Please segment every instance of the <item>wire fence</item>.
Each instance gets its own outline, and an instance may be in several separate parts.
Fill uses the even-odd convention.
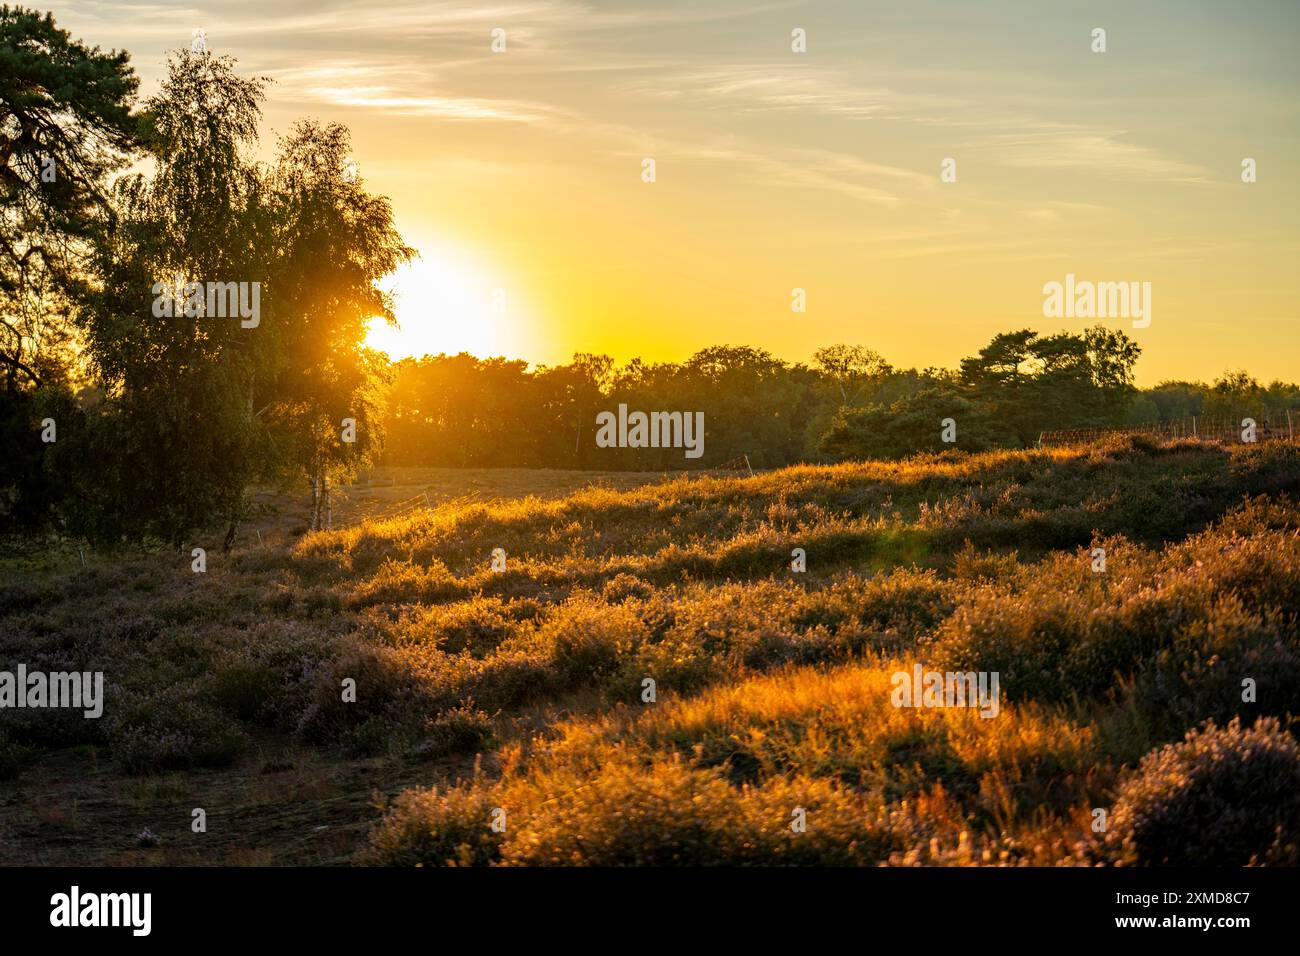
[[[344,528],[369,520],[385,520],[409,515],[421,510],[433,510],[435,503],[427,490],[401,501],[363,504],[352,499],[342,487],[331,488],[331,495],[335,498],[334,522]],[[738,475],[752,477],[756,475],[746,453],[709,468],[685,473],[688,477],[699,476]],[[478,500],[477,493],[451,499],[458,504]],[[440,499],[437,504],[447,504],[447,499]]]
[[[408,498],[393,502],[380,502],[370,501],[364,504],[355,501],[345,492],[338,488],[333,488],[330,493],[339,499],[343,507],[335,510],[343,513],[338,515],[345,526],[361,523],[362,521],[394,518],[414,513],[419,510],[432,510],[433,504],[427,490]]]
[[[1288,409],[1279,418],[1244,416],[1238,419],[1207,419],[1198,417],[1129,426],[1103,427],[1044,431],[1036,444],[1039,448],[1102,442],[1116,436],[1141,435],[1163,440],[1186,439],[1225,444],[1237,444],[1250,442],[1287,441],[1294,442],[1300,434],[1300,416]]]
[[[708,474],[739,472],[751,477],[755,474],[746,453],[704,470]]]

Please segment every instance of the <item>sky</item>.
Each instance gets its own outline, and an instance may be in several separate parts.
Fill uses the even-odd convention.
[[[199,28],[210,51],[235,57],[242,72],[271,76],[262,146],[266,156],[298,117],[349,125],[358,174],[368,188],[392,198],[397,228],[422,257],[392,279],[401,331],[377,330],[371,341],[395,355],[466,351],[559,365],[578,351],[674,362],[710,345],[753,345],[795,362],[836,341],[870,346],[898,367],[954,366],[1003,330],[1078,331],[1094,323],[1122,329],[1142,346],[1138,383],[1211,378],[1241,367],[1262,380],[1300,378],[1300,5],[1293,0],[1068,2],[1064,0],[862,0],[766,3],[761,0],[349,2],[232,0],[210,3],[68,0],[50,7],[59,25],[94,46],[129,50],[145,95],[158,89],[167,50],[188,46]],[[1045,283],[1150,282],[1150,325],[1135,328],[1130,318],[1044,318]],[[1246,158],[1255,160],[1256,182],[1241,181]],[[504,30],[504,51],[493,52],[494,30]],[[795,52],[794,30],[804,31],[806,52]],[[800,288],[806,311],[791,310]]]

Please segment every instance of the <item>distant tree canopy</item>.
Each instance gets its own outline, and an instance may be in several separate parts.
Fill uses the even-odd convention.
[[[387,464],[671,470],[712,467],[744,454],[755,468],[857,457],[897,458],[924,451],[1028,446],[1047,430],[1167,421],[1221,406],[1232,414],[1283,415],[1290,406],[1300,420],[1300,388],[1279,383],[1263,388],[1247,376],[1231,375],[1214,384],[1168,383],[1143,391],[1132,384],[1139,347],[1120,331],[1099,327],[1076,334],[1041,335],[1028,330],[1000,334],[956,370],[895,368],[873,350],[840,344],[817,350],[810,365],[784,362],[757,348],[709,347],[681,363],[646,363],[636,358],[619,368],[606,356],[578,355],[570,365],[529,370],[524,361],[441,355],[397,362],[389,402]],[[688,460],[680,448],[598,448],[596,413],[623,404],[631,411],[702,411],[706,415],[704,456]],[[955,441],[943,442],[942,421],[953,419]]]
[[[990,406],[978,403],[952,388],[935,385],[887,405],[871,405],[861,408],[844,407],[820,443],[821,451],[833,459],[864,458],[901,458],[919,452],[937,452],[949,449],[977,452],[1002,447],[1018,447],[1021,443],[1014,428],[1004,422]],[[945,428],[950,429],[951,442],[944,442]]]
[[[1096,326],[1079,335],[1065,333],[1043,336],[1030,330],[999,334],[975,356],[962,360],[958,387],[976,406],[1014,433],[1020,443],[1030,443],[1044,430],[1120,423],[1133,396],[1133,368],[1140,353],[1139,347],[1121,332]]]
[[[828,383],[804,365],[788,365],[762,350],[745,347],[715,347],[699,352],[684,363],[646,363],[636,359],[617,369],[607,356],[577,355],[572,364],[529,371],[525,362],[444,355],[398,362],[389,399],[388,440],[384,460],[390,464],[492,467],[505,466],[599,469],[678,469],[713,464],[747,453],[754,467],[772,467],[803,458],[807,447],[806,427]],[[683,448],[601,448],[596,443],[596,415],[602,411],[614,411],[624,403],[630,412],[705,412],[706,431],[703,458],[687,461]]]

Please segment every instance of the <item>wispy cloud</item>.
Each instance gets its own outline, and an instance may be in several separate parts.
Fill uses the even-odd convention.
[[[375,111],[386,115],[428,117],[456,121],[485,120],[533,123],[556,111],[549,104],[511,99],[427,93],[432,78],[420,75],[418,63],[375,63],[345,62],[322,66],[309,66],[271,71],[271,75],[290,93],[304,100]]]
[[[576,2],[572,0],[506,0],[499,2],[472,0],[412,0],[371,5],[351,0],[288,0],[272,5],[259,0],[223,0],[219,3],[151,3],[126,0],[66,0],[61,19],[120,23],[125,15],[140,19],[131,26],[132,36],[173,36],[180,27],[217,25],[218,37],[278,36],[295,35],[302,38],[344,36],[353,38],[380,36],[399,41],[458,40],[468,36],[486,40],[491,29],[500,27],[520,41],[564,34],[618,32],[656,26],[677,27],[739,19],[798,4],[789,2],[762,4],[738,2],[674,7],[660,4],[616,8],[609,4]]]
[[[632,95],[690,101],[715,108],[748,112],[773,111],[806,111],[862,118],[901,115],[899,97],[892,90],[864,88],[846,80],[837,72],[815,67],[776,66],[768,64],[722,66],[705,70],[668,70],[666,76],[656,76],[655,81],[628,85],[625,90]]]
[[[403,95],[383,86],[371,87],[313,87],[308,92],[324,101],[340,106],[372,109],[388,115],[432,117],[447,120],[491,120],[515,122],[534,122],[541,118],[542,113],[525,104],[509,101]]]
[[[1013,127],[973,137],[961,143],[961,148],[987,152],[995,162],[1014,168],[1059,169],[1087,170],[1095,174],[1136,181],[1207,182],[1210,174],[1202,167],[1169,157],[1156,148],[1128,141],[1128,131],[1036,120],[1003,121]],[[984,126],[997,130],[997,121],[991,121]]]

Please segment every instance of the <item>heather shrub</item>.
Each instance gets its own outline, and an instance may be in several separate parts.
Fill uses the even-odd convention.
[[[493,731],[490,717],[482,711],[474,709],[471,702],[468,706],[457,707],[426,720],[421,734],[422,740],[410,755],[424,759],[431,759],[450,755],[470,753],[483,750],[490,745],[493,739]]]
[[[660,687],[681,694],[690,693],[708,684],[711,679],[719,675],[724,669],[711,652],[717,648],[697,640],[689,629],[673,626],[660,640],[642,646],[612,683],[615,698],[631,702],[639,698],[642,680],[647,677],[654,679]]]
[[[107,681],[105,687],[105,717],[100,719],[84,719],[82,710],[72,708],[50,709],[25,709],[17,710],[6,708],[3,712],[4,732],[13,746],[18,747],[48,749],[66,747],[82,744],[101,744],[105,742],[106,718],[115,702]],[[36,665],[28,665],[33,671]]]
[[[612,604],[622,603],[630,599],[646,599],[653,595],[654,587],[635,575],[624,572],[615,575],[602,585],[601,594],[602,598]]]
[[[1137,770],[1122,783],[1112,812],[1107,847],[1116,859],[1141,865],[1240,866],[1255,863],[1300,865],[1300,746],[1275,720],[1265,718],[1248,728],[1236,717],[1223,729],[1210,722],[1202,729],[1189,732],[1182,742],[1163,747],[1145,756]]]
[[[399,644],[414,643],[428,643],[449,654],[467,653],[479,658],[487,656],[515,631],[516,621],[509,605],[496,597],[479,596],[469,600],[410,608],[389,628]]]
[[[1016,553],[1002,554],[991,552],[981,552],[975,548],[972,542],[967,541],[964,547],[952,557],[951,576],[959,581],[979,582],[983,581],[994,582],[1010,581],[1015,578],[1020,568]]]
[[[847,576],[822,589],[810,590],[800,598],[790,618],[791,627],[808,630],[821,625],[831,630],[845,649],[856,652],[866,647],[892,649],[913,644],[953,611],[959,588],[931,571],[900,570],[890,574],[866,578]]]
[[[1212,715],[1224,720],[1236,712],[1243,676],[1261,681],[1274,672],[1268,712],[1283,713],[1293,708],[1297,652],[1294,601],[1299,598],[1300,538],[1268,532],[1245,541],[1215,528],[1158,555],[1107,538],[1108,566],[1104,573],[1092,573],[1087,551],[1054,555],[1022,570],[1010,586],[987,582],[969,591],[950,616],[938,624],[924,648],[939,669],[999,671],[1009,699],[1063,700],[1109,694],[1123,679],[1138,678],[1143,706],[1177,720],[1188,719],[1175,732]]]
[[[384,559],[372,576],[364,578],[355,586],[348,600],[351,605],[360,607],[380,603],[409,603],[439,600],[463,596],[465,590],[440,560],[426,566],[388,557]]]
[[[332,660],[321,663],[305,676],[309,697],[298,719],[296,732],[306,740],[321,743],[344,741],[351,752],[372,753],[382,750],[380,743],[403,733],[405,728],[416,726],[430,705],[429,695],[418,674],[406,666],[400,654],[391,648],[354,645]],[[344,700],[344,680],[355,680],[355,701]]]
[[[557,678],[562,685],[573,686],[593,682],[614,671],[622,658],[626,657],[646,637],[643,625],[632,609],[622,606],[611,607],[588,596],[571,599],[563,605],[560,612],[540,624],[533,639],[541,646],[548,649]]]
[[[382,821],[372,832],[369,845],[358,855],[358,862],[369,865],[392,866],[467,866],[486,865],[497,861],[505,834],[492,830],[492,812],[501,802],[493,786],[465,783],[441,792],[435,788],[409,790],[399,795]],[[511,821],[507,815],[507,832]]]
[[[1118,780],[1155,748],[1205,721],[1300,716],[1300,523],[1287,492],[1300,482],[1297,450],[1123,441],[1101,448],[920,456],[908,461],[805,466],[741,478],[668,480],[624,493],[597,488],[560,498],[448,503],[420,513],[307,535],[288,550],[251,549],[197,577],[173,553],[114,556],[114,561],[0,583],[0,658],[45,670],[104,670],[108,681],[104,719],[86,721],[75,709],[5,711],[0,777],[53,748],[107,742],[117,763],[137,774],[235,761],[250,743],[304,752],[302,772],[318,757],[384,755],[354,774],[330,771],[321,787],[397,790],[418,773],[439,788],[395,800],[365,859],[411,864],[697,862],[940,865],[1096,862],[1089,811],[1116,798]],[[889,674],[917,663],[944,671],[999,671],[1002,709],[994,720],[963,709],[892,707]],[[1105,845],[1103,860],[1138,861],[1137,843]],[[478,753],[486,770],[464,785],[446,788]],[[1290,859],[1287,839],[1255,851],[1264,863]],[[487,823],[495,806],[509,811],[509,833],[494,835]],[[808,833],[789,830],[794,806],[808,810]],[[807,550],[807,573],[791,572],[790,548]],[[492,548],[508,551],[506,573],[489,569]],[[1241,701],[1244,677],[1257,681],[1257,701]],[[1092,547],[1105,547],[1106,570],[1092,570]],[[356,703],[342,701],[344,678],[357,681]],[[645,677],[657,683],[656,703],[641,700]]]
[[[554,659],[547,650],[535,647],[505,648],[468,673],[467,679],[460,684],[458,699],[472,698],[483,702],[484,706],[491,708],[505,708],[552,697],[574,688],[573,681],[561,674],[554,665]]]
[[[928,649],[930,666],[947,671],[984,671],[1000,673],[1002,693],[1012,700],[1035,699],[1063,700],[1075,689],[1070,678],[1063,666],[1071,648],[1085,641],[1090,625],[1088,608],[1074,595],[1052,588],[1034,588],[1022,594],[1008,594],[986,586],[975,589],[950,617],[940,624]]]
[[[1286,612],[1292,621],[1300,620],[1300,533],[1273,530],[1256,532],[1245,538],[1216,529],[1196,536],[1176,549],[1192,561],[1199,577],[1218,593],[1234,595],[1253,606],[1272,607]]]
[[[113,757],[127,774],[147,774],[194,767],[221,767],[230,765],[244,754],[250,743],[248,735],[229,717],[191,696],[184,688],[173,688],[157,697],[123,703],[110,715],[105,716],[109,745]]]
[[[206,684],[206,696],[218,707],[240,720],[256,722],[271,726],[278,720],[277,707],[283,700],[281,690],[282,678],[278,671],[260,662],[230,655],[226,660],[215,662],[211,679]]]
[[[596,719],[564,721],[531,748],[506,748],[501,779],[472,784],[509,812],[509,830],[495,846],[494,862],[523,865],[853,865],[1055,860],[1073,853],[1076,801],[1101,797],[1086,790],[1100,756],[1088,730],[1046,713],[1010,711],[991,721],[964,710],[895,709],[889,701],[890,673],[901,661],[878,668],[844,665],[827,672],[798,667],[656,705],[617,708]],[[422,795],[418,804],[392,809],[372,839],[371,860],[413,861],[406,852],[422,845],[451,818],[481,841],[482,805],[469,803],[464,792]],[[1041,841],[1003,832],[1018,814],[1033,814],[1052,834]],[[431,854],[419,849],[417,862],[440,864],[453,857],[437,843]],[[806,813],[807,831],[791,829],[797,807]]]
[[[1138,672],[1135,688],[1143,708],[1174,734],[1211,718],[1222,725],[1235,716],[1300,714],[1300,651],[1293,628],[1282,623],[1278,614],[1270,610],[1259,613],[1250,611],[1236,595],[1215,600],[1202,617],[1188,622],[1173,633],[1168,645]],[[1246,678],[1254,682],[1254,700],[1243,700]]]
[[[507,865],[672,866],[764,865],[867,865],[880,862],[902,844],[891,831],[886,815],[851,792],[823,780],[778,780],[763,788],[734,787],[716,770],[690,768],[682,759],[658,759],[645,768],[614,759],[580,779],[560,777],[546,780],[542,791],[533,795],[537,802],[518,812],[519,822],[501,848],[501,861]],[[791,829],[796,809],[803,809],[809,822],[804,833]]]
[[[610,762],[580,777],[553,773],[526,789],[508,784],[464,784],[447,791],[422,790],[403,793],[375,830],[359,862],[375,865],[457,866],[486,864],[537,866],[863,865],[880,862],[902,846],[885,813],[850,792],[818,780],[779,781],[763,789],[732,787],[717,771],[692,769],[679,759],[662,759],[642,768],[612,756]],[[494,834],[489,824],[494,807],[507,810],[507,832]],[[805,833],[792,830],[795,809],[803,809],[809,822]]]
[[[1216,526],[1221,532],[1245,537],[1261,531],[1300,531],[1300,509],[1293,498],[1285,493],[1272,497],[1260,495],[1246,498],[1241,504],[1223,516]]]

